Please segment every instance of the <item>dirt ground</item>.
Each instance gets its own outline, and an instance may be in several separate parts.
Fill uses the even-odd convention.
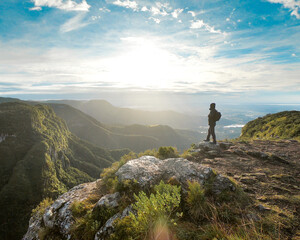
[[[279,215],[296,221],[294,229],[290,230],[293,236],[289,239],[300,239],[300,232],[299,228],[300,216],[300,143],[294,140],[270,141],[254,140],[256,141],[227,142],[221,143],[215,147],[211,144],[212,148],[202,147],[199,152],[196,152],[190,160],[209,166],[221,173],[232,178],[248,193],[250,197],[254,199],[257,205],[267,211],[276,211]]]

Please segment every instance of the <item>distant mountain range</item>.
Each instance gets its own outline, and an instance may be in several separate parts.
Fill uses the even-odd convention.
[[[180,129],[196,129],[200,126],[207,126],[207,116],[188,115],[172,111],[150,111],[140,110],[128,108],[122,108],[114,106],[108,102],[104,100],[79,101],[75,100],[57,100],[55,101],[47,101],[47,103],[53,103],[66,104],[78,109],[87,114],[91,116],[97,120],[105,124],[114,125],[130,125],[134,124],[147,125],[167,125],[173,128]],[[234,124],[237,122],[222,117],[218,124],[221,126]],[[210,113],[208,109],[207,114]]]
[[[0,104],[0,204],[1,208],[0,215],[0,239],[20,239],[22,235],[25,231],[31,210],[45,197],[50,197],[54,198],[76,185],[97,179],[102,169],[109,166],[124,154],[129,152],[129,150],[119,150],[109,151],[95,146],[74,136],[68,129],[64,121],[56,115],[51,107],[44,105],[37,105],[33,106],[20,102],[10,102]]]
[[[72,133],[81,138],[101,147],[110,148],[108,149],[128,148],[136,152],[140,152],[150,148],[157,148],[161,146],[174,146],[182,150],[189,147],[191,143],[193,143],[199,140],[199,134],[196,132],[184,130],[175,130],[168,126],[163,125],[147,126],[143,125],[117,126],[110,126],[99,122],[90,116],[70,106],[63,104],[55,104],[49,104],[54,110],[57,115],[66,121],[68,127]]]
[[[146,149],[157,148],[161,146],[173,146],[181,150],[188,148],[191,144],[199,141],[203,137],[196,131],[174,129],[166,125],[148,125],[134,124],[130,125],[122,124],[116,125],[117,122],[120,122],[118,113],[122,119],[126,118],[127,122],[132,122],[134,116],[138,118],[144,114],[142,113],[147,113],[150,117],[153,113],[152,119],[156,118],[161,119],[159,112],[150,112],[137,110],[117,108],[105,101],[89,101],[89,102],[65,100],[57,102],[63,102],[64,104],[45,102],[42,104],[46,104],[53,108],[56,114],[60,117],[65,120],[68,127],[71,132],[80,138],[92,143],[97,146],[111,149],[128,148],[136,152],[146,151]],[[92,116],[81,111],[78,108],[89,109],[96,108],[98,105],[97,116],[103,116],[104,119],[113,121],[109,124],[104,124],[92,117]],[[181,117],[187,117],[183,114],[172,112],[173,116],[177,115]],[[8,102],[21,100],[8,98]],[[26,102],[33,105],[38,104],[38,102]],[[5,98],[0,98],[0,102],[5,102]],[[76,110],[73,106],[78,106]],[[165,113],[165,117],[167,112],[161,112],[161,113]],[[136,120],[137,122],[141,122],[141,120]],[[110,106],[106,108],[102,106]]]

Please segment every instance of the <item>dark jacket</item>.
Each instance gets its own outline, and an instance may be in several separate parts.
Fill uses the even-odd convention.
[[[208,124],[211,126],[215,126],[216,124],[216,119],[215,121],[216,117],[217,112],[216,109],[211,109],[209,114],[208,117]]]

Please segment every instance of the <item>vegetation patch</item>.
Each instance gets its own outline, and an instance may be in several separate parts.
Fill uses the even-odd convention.
[[[73,217],[74,217],[75,221],[71,228],[71,234],[74,239],[90,240],[94,239],[94,237],[99,228],[105,224],[108,219],[118,212],[116,211],[118,210],[110,208],[106,206],[94,208],[95,204],[99,198],[99,196],[92,196],[87,199],[83,201],[76,201],[71,205],[71,209]]]
[[[32,214],[31,214],[32,216],[37,215],[42,216],[44,213],[47,207],[49,207],[54,201],[50,198],[46,198],[42,200],[37,206],[37,207],[32,210]]]
[[[169,236],[172,232],[170,230],[172,226],[176,226],[176,218],[177,218],[183,215],[178,212],[181,199],[180,187],[167,184],[161,181],[158,185],[154,186],[154,192],[148,196],[142,191],[137,195],[135,197],[136,202],[132,205],[135,212],[124,218],[115,222],[115,232],[110,236],[109,240],[126,239],[148,239],[155,239],[163,232]]]
[[[286,111],[273,114],[269,114],[263,117],[261,117],[249,122],[243,127],[242,132],[240,139],[293,139],[300,140],[300,111]]]

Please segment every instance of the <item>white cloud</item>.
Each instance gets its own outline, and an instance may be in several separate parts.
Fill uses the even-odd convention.
[[[298,11],[299,11],[300,5],[300,1],[296,0],[266,0],[269,2],[273,3],[277,3],[281,4],[286,8],[290,9],[291,13],[291,15],[297,17],[295,18],[300,19],[300,15]]]
[[[168,11],[171,11],[172,9],[172,7],[170,7],[169,3],[166,3],[156,2],[156,6],[160,9],[164,9]]]
[[[174,18],[178,18],[178,16],[182,13],[184,9],[175,9],[171,14]]]
[[[141,9],[141,11],[146,12],[150,10],[145,6],[144,5]]]
[[[71,11],[89,11],[90,5],[84,0],[80,3],[75,2],[71,0],[32,0],[33,4],[34,2],[35,7],[30,10],[40,10],[42,6],[43,7],[50,7],[57,8],[62,10]]]
[[[188,11],[188,13],[190,13],[194,18],[196,15],[197,14],[193,11]]]
[[[150,12],[154,15],[156,15],[167,16],[168,14],[164,9],[160,9],[157,7],[151,7]]]
[[[132,10],[137,11],[138,11],[138,5],[136,1],[124,0],[125,1],[117,0],[113,2],[113,4],[119,6],[132,9]]]
[[[82,22],[85,16],[85,14],[79,14],[74,17],[70,19],[66,22],[60,27],[60,31],[64,33],[72,31],[86,26],[91,23],[89,22]],[[91,20],[95,20],[97,19],[93,19]]]
[[[290,55],[292,55],[292,57],[296,57],[296,54],[294,53]]]
[[[99,11],[102,12],[111,12],[111,10],[105,7],[101,8],[99,8]]]
[[[150,8],[150,13],[151,11],[152,15],[157,15],[166,16],[170,14],[168,12],[172,10],[172,9],[169,5],[169,3],[164,3],[164,4],[160,2],[156,2],[155,5]]]
[[[101,16],[93,16],[90,18],[94,21],[95,21],[101,18]]]
[[[199,29],[203,28],[211,33],[215,33],[222,34],[221,30],[215,30],[215,28],[214,27],[209,25],[203,22],[205,21],[202,20],[198,20],[194,21],[191,21],[191,25],[190,28],[193,29]]]
[[[43,9],[40,7],[33,7],[28,9],[31,11],[41,11]]]
[[[297,17],[295,18],[300,19],[300,15],[298,11],[298,7],[294,9],[291,13],[291,15]]]
[[[158,24],[162,21],[160,19],[152,17],[148,18],[152,20],[156,23]]]
[[[22,94],[63,94],[67,92],[78,93],[92,93],[104,91],[108,89],[124,89],[130,86],[134,90],[138,89],[151,90],[155,89],[163,91],[178,91],[187,93],[213,91],[217,94],[227,92],[236,92],[241,91],[248,92],[260,90],[273,91],[300,91],[299,83],[300,67],[299,63],[290,64],[274,64],[264,61],[265,54],[246,55],[234,58],[215,57],[219,49],[218,45],[204,47],[190,46],[180,42],[171,44],[163,39],[140,38],[130,38],[122,39],[122,51],[118,55],[104,56],[100,54],[90,55],[90,50],[79,49],[75,50],[64,48],[53,48],[48,50],[35,48],[9,47],[5,44],[0,47],[0,71],[1,75],[0,84],[0,94]],[[5,90],[1,83],[6,83],[17,85],[16,90]],[[187,57],[177,56],[176,51],[186,53]],[[178,86],[178,82],[188,82]],[[282,79],[289,79],[289,81],[282,81]]]

